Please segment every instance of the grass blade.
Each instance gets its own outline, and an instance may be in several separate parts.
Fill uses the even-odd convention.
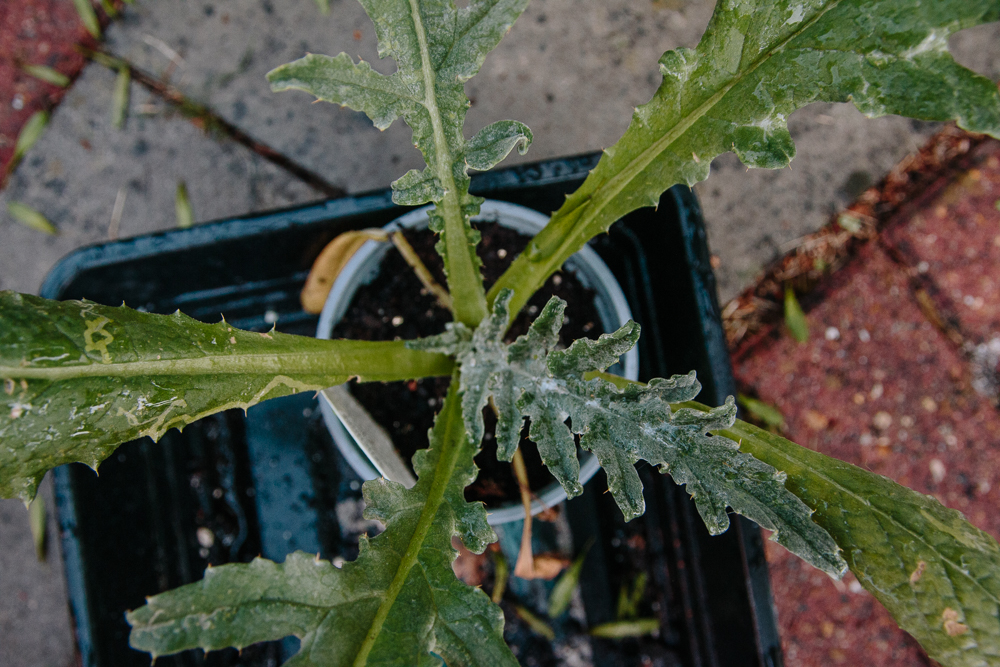
[[[12,163],[16,163],[20,161],[31,147],[35,144],[42,134],[49,121],[50,117],[48,111],[38,111],[30,117],[23,127],[18,137],[13,154]]]
[[[551,626],[545,621],[522,605],[514,605],[514,609],[519,618],[525,622],[534,632],[551,641],[555,639],[555,633]]]
[[[46,559],[46,509],[44,500],[41,496],[37,496],[28,504],[29,520],[29,524],[33,539],[37,560],[43,563]]]
[[[800,343],[806,342],[809,337],[809,326],[805,315],[796,297],[793,288],[789,285],[785,285],[784,309],[785,323],[793,337]]]
[[[550,594],[548,604],[548,614],[550,618],[555,618],[563,614],[571,602],[573,593],[578,585],[580,576],[585,559],[593,543],[593,539],[591,539],[569,567],[557,581]]]
[[[742,394],[738,394],[737,401],[748,413],[768,426],[780,429],[784,427],[785,423],[784,416],[778,408],[772,405],[751,397]]]
[[[612,622],[603,624],[596,626],[590,630],[590,635],[596,637],[611,639],[618,639],[644,636],[656,632],[659,628],[659,619],[651,618],[638,619]]]
[[[13,218],[24,226],[34,229],[53,236],[58,235],[58,231],[54,226],[44,215],[32,208],[20,202],[12,201],[8,203],[8,211]]]
[[[52,68],[43,65],[31,64],[22,65],[22,70],[33,77],[54,85],[65,88],[70,84],[70,78],[64,74]]]
[[[177,225],[178,228],[189,228],[193,226],[194,222],[193,210],[190,202],[185,181],[180,181],[177,186],[175,198],[175,205]]]
[[[115,85],[112,110],[112,123],[115,128],[120,129],[124,127],[126,119],[128,115],[130,94],[131,74],[130,69],[126,66],[121,66],[119,70]]]
[[[82,23],[93,38],[101,40],[101,30],[99,21],[96,13],[90,0],[73,0],[74,5],[78,13]]]

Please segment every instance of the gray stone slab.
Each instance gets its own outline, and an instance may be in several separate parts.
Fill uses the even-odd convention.
[[[29,525],[28,513],[20,500],[0,500],[0,667],[69,667],[74,664],[74,644],[61,557],[58,529],[54,512],[51,476],[47,476],[39,490],[47,508],[47,558],[44,563],[37,560]]]
[[[48,127],[0,195],[0,288],[35,294],[47,272],[56,261],[78,247],[108,240],[113,209],[120,190],[125,198],[118,235],[126,237],[175,227],[175,194],[178,181],[186,181],[196,222],[319,199],[320,195],[239,144],[211,139],[187,120],[174,114],[137,85],[132,85],[132,115],[123,131],[111,127],[111,98],[116,76],[102,66],[89,65],[54,114]],[[52,238],[14,223],[5,210],[9,201],[20,201],[45,214],[61,232]]]
[[[264,76],[270,69],[311,52],[334,55],[343,51],[366,60],[383,73],[394,70],[393,62],[378,60],[373,26],[357,2],[337,0],[329,16],[322,16],[308,0],[246,2],[238,5],[222,2],[193,3],[182,0],[162,0],[139,4],[126,12],[126,19],[108,31],[110,49],[156,75],[164,76],[190,96],[213,107],[229,121],[352,193],[386,186],[408,169],[422,166],[421,155],[411,146],[410,131],[398,121],[381,133],[362,114],[327,104],[310,105],[311,97],[300,92],[271,93]],[[627,126],[632,107],[649,99],[658,82],[655,63],[665,49],[695,44],[710,15],[712,3],[699,0],[676,3],[680,10],[657,9],[653,4],[611,0],[596,5],[582,0],[536,0],[486,62],[481,73],[466,86],[473,105],[469,113],[467,136],[497,119],[514,118],[530,125],[536,140],[527,156],[511,158],[511,163],[597,150],[614,142]]]

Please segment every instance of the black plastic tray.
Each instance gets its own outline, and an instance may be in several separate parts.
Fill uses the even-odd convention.
[[[312,394],[282,398],[242,412],[219,414],[168,434],[158,445],[144,439],[127,444],[101,466],[99,478],[81,464],[55,470],[56,494],[71,603],[83,666],[148,665],[148,655],[128,648],[124,611],[142,605],[145,596],[200,579],[207,563],[246,561],[259,553],[278,561],[295,548],[349,560],[356,555],[358,535],[367,528],[351,510],[360,498],[360,480],[334,452]],[[302,207],[249,216],[82,249],[64,259],[50,273],[40,293],[51,299],[83,298],[165,314],[178,309],[198,319],[217,322],[221,314],[237,327],[261,330],[276,324],[284,332],[313,335],[317,318],[301,311],[297,297],[314,258],[330,239],[348,229],[381,226],[403,213],[385,190]],[[646,487],[647,514],[628,530],[641,533],[650,554],[650,580],[659,604],[661,653],[654,663],[692,667],[777,667],[781,660],[760,530],[741,518],[722,536],[710,537],[685,492],[647,466],[640,470]],[[717,405],[734,390],[699,206],[689,188],[675,187],[663,195],[659,208],[637,210],[591,243],[615,274],[641,327],[640,362],[642,379],[696,370],[704,386],[701,401]],[[582,598],[589,625],[614,620],[617,592],[615,543],[625,526],[600,473],[566,509],[575,549],[595,539],[583,573]],[[555,210],[597,162],[597,154],[514,167],[473,177],[474,194],[521,204],[546,213]],[[263,644],[243,652],[188,653],[156,661],[158,665],[278,664],[293,644]],[[594,639],[594,665],[644,664],[639,646]],[[523,664],[554,664],[543,647],[521,656]]]

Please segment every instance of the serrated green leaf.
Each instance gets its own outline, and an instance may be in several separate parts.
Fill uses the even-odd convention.
[[[104,307],[88,301],[57,302],[7,291],[0,292],[0,444],[0,497],[32,498],[46,470],[75,460],[95,468],[120,444],[146,435],[157,441],[169,428],[180,428],[204,416],[230,408],[246,408],[265,399],[303,391],[316,391],[356,376],[366,381],[390,381],[450,373],[452,362],[443,356],[409,350],[401,342],[327,341],[272,332],[264,334],[237,330],[225,323],[203,324],[178,312],[170,316],[142,313],[123,307]]]
[[[31,116],[22,128],[19,134],[16,142],[12,159],[15,163],[20,161],[27,152],[37,141],[41,136],[49,121],[49,113],[45,111],[38,111]]]
[[[334,57],[311,55],[275,69],[267,75],[274,91],[301,89],[321,99],[366,113],[381,130],[401,116],[412,130],[414,144],[421,151],[428,166],[426,172],[410,172],[394,184],[394,202],[412,204],[433,201],[437,207],[431,215],[431,229],[442,236],[437,248],[443,257],[455,319],[473,327],[486,315],[486,303],[479,271],[481,263],[474,250],[480,238],[469,222],[483,200],[468,193],[467,158],[480,165],[492,161],[508,142],[513,125],[502,125],[471,143],[464,138],[462,130],[469,103],[463,85],[479,70],[488,52],[493,49],[527,5],[527,0],[473,0],[458,10],[451,0],[360,0],[376,28],[380,57],[393,57],[398,71],[382,76],[363,61],[356,63],[345,53]],[[523,129],[507,151],[518,143],[524,144],[531,135],[522,124]]]
[[[598,340],[577,340],[565,351],[554,350],[566,303],[553,296],[526,334],[507,346],[502,341],[509,317],[507,310],[512,294],[506,289],[495,300],[492,314],[482,322],[469,342],[457,342],[452,350],[462,370],[462,408],[466,428],[472,439],[482,435],[482,410],[491,395],[498,406],[498,456],[506,454],[509,443],[501,442],[501,433],[516,433],[524,417],[531,417],[530,435],[543,461],[571,498],[582,492],[574,434],[581,436],[579,446],[594,453],[607,474],[609,489],[628,521],[645,512],[642,484],[633,464],[642,459],[670,474],[676,483],[686,486],[711,534],[719,534],[729,527],[728,507],[776,533],[773,539],[815,566],[837,577],[847,569],[830,535],[810,519],[812,510],[784,487],[784,473],[744,452],[729,439],[706,435],[709,430],[725,428],[734,423],[736,408],[731,396],[724,405],[705,414],[689,409],[671,410],[671,404],[693,399],[702,388],[693,374],[651,381],[646,387],[634,382],[621,389],[598,376],[586,381],[593,371],[603,371],[636,343],[640,327],[631,321],[614,333],[602,335]]]
[[[96,13],[90,0],[72,0],[82,23],[89,33],[96,39],[101,39],[101,30],[99,21]]]
[[[800,343],[808,342],[809,337],[809,326],[806,316],[797,299],[794,290],[790,285],[786,284],[784,298],[784,318],[786,326],[794,338]]]
[[[340,568],[297,551],[280,565],[259,558],[247,565],[227,565],[206,571],[203,581],[152,597],[146,605],[128,614],[132,646],[155,656],[198,647],[209,650],[296,635],[302,640],[300,650],[286,665],[336,667],[354,665],[437,665],[436,654],[452,667],[516,667],[517,662],[502,639],[503,615],[481,589],[470,587],[456,578],[450,565],[458,554],[451,544],[452,535],[459,535],[470,550],[480,554],[496,537],[488,524],[483,504],[465,502],[463,489],[477,476],[473,458],[477,448],[465,435],[455,380],[431,432],[431,447],[414,455],[414,467],[420,478],[411,490],[382,478],[364,483],[365,518],[381,520],[387,529],[375,538],[361,540],[359,557]]]
[[[605,152],[596,168],[531,243],[532,251],[519,257],[491,289],[490,301],[504,288],[515,289],[512,311],[516,313],[546,279],[588,241],[633,209],[658,204],[661,193],[677,183],[693,184],[708,177],[711,160],[722,153],[733,150],[748,167],[779,168],[787,165],[796,152],[785,120],[797,109],[814,102],[851,102],[868,117],[896,114],[927,120],[954,120],[964,129],[1000,137],[1000,93],[992,81],[957,64],[948,53],[948,37],[959,30],[1000,19],[1000,2],[987,0],[721,0],[698,48],[669,51],[660,59],[661,85],[650,102],[636,109],[626,134]]]
[[[65,88],[70,84],[70,80],[68,76],[54,69],[47,66],[35,64],[26,64],[21,66],[25,72],[34,77],[51,84]]]
[[[16,220],[23,225],[50,235],[58,235],[58,231],[44,215],[36,210],[20,202],[10,201],[7,206],[9,214]]]
[[[445,191],[440,181],[435,175],[432,169],[428,168],[421,171],[417,170],[411,170],[407,172],[399,179],[391,183],[393,203],[403,206],[417,206],[434,201],[438,201],[443,198]]]
[[[482,171],[489,170],[504,160],[516,146],[520,155],[525,155],[533,139],[533,135],[527,126],[517,121],[509,120],[502,120],[489,125],[478,132],[468,143],[466,150],[466,163],[471,168]]]
[[[175,211],[177,227],[182,229],[192,227],[194,223],[194,215],[185,181],[181,181],[177,184],[175,196]]]
[[[741,448],[787,474],[786,486],[815,511],[812,519],[827,530],[839,546],[860,583],[890,611],[900,626],[916,638],[931,658],[946,667],[968,667],[999,664],[1000,648],[1000,547],[993,537],[969,524],[961,514],[940,504],[935,498],[910,490],[884,477],[818,453],[739,420],[732,427],[717,433],[740,443]]]

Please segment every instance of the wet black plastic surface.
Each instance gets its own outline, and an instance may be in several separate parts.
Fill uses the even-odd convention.
[[[56,471],[57,496],[70,594],[84,666],[149,665],[148,655],[128,649],[124,611],[142,605],[145,596],[200,579],[206,565],[248,560],[259,553],[279,561],[294,548],[318,553],[327,558],[355,558],[358,536],[369,527],[360,517],[360,481],[335,452],[311,394],[264,403],[247,412],[225,413],[172,432],[157,446],[146,440],[127,444],[102,465],[100,478],[81,465],[65,466]],[[643,536],[661,624],[658,658],[635,642],[592,641],[596,666],[643,664],[643,656],[657,664],[697,667],[770,667],[782,664],[760,534],[754,525],[739,519],[725,535],[710,538],[684,491],[646,465],[640,471],[646,486],[647,515],[625,526],[600,474],[587,485],[587,494],[566,504],[575,551],[593,537],[595,543],[585,563],[581,589],[588,625],[614,620],[620,575],[616,567],[622,535]],[[297,297],[312,261],[328,241],[346,229],[381,226],[406,211],[392,204],[388,190],[263,215],[249,216],[84,249],[64,259],[49,275],[41,295],[59,299],[81,298],[164,313],[177,309],[208,322],[222,316],[239,328],[265,330],[276,317],[278,330],[312,336],[317,318],[301,311]],[[703,384],[702,402],[717,404],[734,391],[700,212],[690,190],[678,187],[665,193],[658,208],[637,211],[591,243],[617,277],[643,332],[640,342],[641,379],[696,370]],[[549,212],[557,208],[596,163],[597,154],[516,167],[473,177],[473,193]],[[157,660],[157,665],[279,665],[282,647],[275,642],[243,652],[189,653]]]

